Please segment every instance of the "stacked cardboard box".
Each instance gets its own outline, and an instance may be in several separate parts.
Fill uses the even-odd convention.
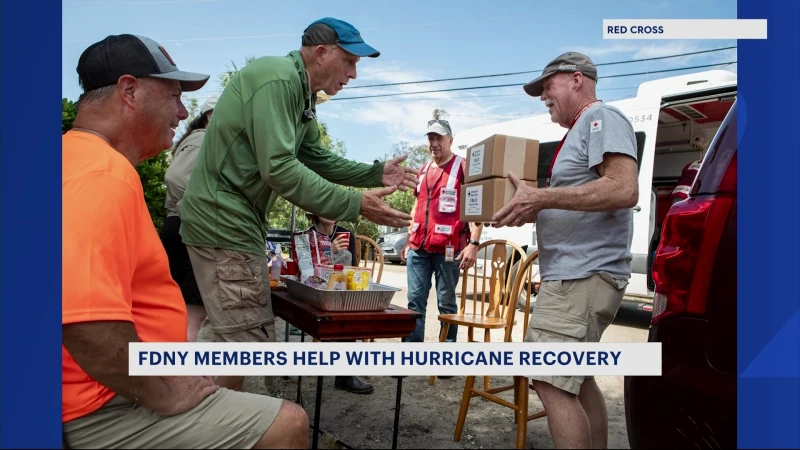
[[[510,171],[530,186],[537,187],[537,180],[539,149],[539,141],[497,134],[490,137],[472,146],[467,149],[467,170],[465,176],[465,183],[461,188],[460,221],[468,222],[493,223],[492,216],[515,196],[516,188],[507,177]]]

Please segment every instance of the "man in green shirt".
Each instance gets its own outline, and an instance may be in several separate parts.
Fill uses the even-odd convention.
[[[220,97],[209,125],[183,198],[180,233],[188,251],[207,313],[198,339],[231,342],[275,342],[276,336],[268,282],[269,272],[265,255],[267,215],[279,195],[304,210],[339,221],[355,220],[360,215],[375,223],[397,227],[405,226],[412,217],[388,207],[380,198],[399,189],[415,188],[417,181],[415,169],[401,166],[404,156],[384,163],[361,164],[340,157],[323,148],[315,114],[316,93],[322,90],[329,95],[336,95],[350,79],[356,79],[356,63],[363,57],[378,57],[379,52],[365,43],[356,29],[348,23],[332,18],[324,18],[311,24],[304,32],[301,49],[282,57],[262,57],[248,64],[232,78]],[[240,390],[243,377],[220,377],[219,385]],[[385,187],[377,190],[361,192],[345,189],[335,184],[359,187]]]

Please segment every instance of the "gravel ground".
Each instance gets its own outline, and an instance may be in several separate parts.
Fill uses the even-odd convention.
[[[461,441],[454,442],[454,431],[465,383],[465,377],[438,380],[430,387],[427,377],[405,377],[403,383],[398,448],[514,448],[516,439],[513,410],[479,398],[472,399]],[[324,377],[320,429],[324,431],[319,448],[391,448],[397,383],[394,377],[372,377],[366,380],[374,385],[375,391],[370,395],[359,395],[335,389],[333,377]],[[609,420],[609,448],[629,448],[626,431],[623,392],[623,376],[607,376],[595,378],[606,397]],[[647,330],[618,320],[607,329],[602,342],[647,342]],[[393,303],[407,308],[405,266],[386,265],[381,283],[404,289],[395,295]],[[527,448],[553,448],[546,417],[528,422]],[[297,378],[275,378],[271,394],[295,402],[297,391]],[[302,378],[302,394],[305,408],[313,425],[317,378]],[[438,341],[438,327],[435,294],[432,290],[426,320],[426,341]],[[529,400],[529,414],[541,410],[542,406],[535,393],[531,392]],[[247,379],[245,390],[263,392],[259,379]],[[285,322],[279,319],[276,324],[279,340],[284,336]],[[507,385],[511,378],[492,378],[492,386]],[[466,328],[460,327],[458,341],[466,342]],[[521,340],[522,326],[515,328],[514,341]],[[492,341],[501,341],[502,335],[499,330],[492,334]],[[502,395],[510,401],[513,390]],[[290,336],[290,341],[300,341],[300,336]],[[482,385],[482,379],[477,379],[475,385]]]

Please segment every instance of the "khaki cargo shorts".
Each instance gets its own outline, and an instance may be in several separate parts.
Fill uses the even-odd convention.
[[[600,342],[603,333],[616,316],[629,280],[616,279],[603,271],[584,279],[542,282],[538,296],[534,305],[525,339],[526,342],[568,343],[577,342]],[[578,395],[585,379],[593,377],[575,376],[532,376],[531,379],[547,383],[562,390]]]
[[[238,392],[221,388],[194,408],[181,414],[173,416],[163,416],[120,396],[115,397],[97,411],[88,415],[63,424],[64,439],[68,448],[185,448],[189,449],[206,448],[247,449],[252,448],[269,428],[279,413],[283,400],[266,396]]]
[[[275,321],[270,297],[269,280],[269,271],[266,256],[228,250],[187,246],[195,276],[203,301],[207,315],[198,334],[198,341],[205,342],[276,342]]]
[[[187,246],[188,251],[198,287],[201,294],[207,315],[203,322],[197,335],[197,342],[276,342],[275,321],[271,302],[269,284],[269,270],[265,254],[260,256],[247,253],[227,250]],[[243,383],[243,391],[257,394],[270,395],[274,384],[274,376],[245,376]]]

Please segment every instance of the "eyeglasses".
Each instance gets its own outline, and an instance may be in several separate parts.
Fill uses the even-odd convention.
[[[429,120],[427,124],[429,127],[433,124],[437,122],[441,124],[449,131],[451,131],[450,123],[446,120],[436,119],[432,119],[434,120]]]

